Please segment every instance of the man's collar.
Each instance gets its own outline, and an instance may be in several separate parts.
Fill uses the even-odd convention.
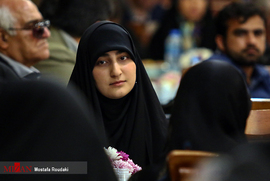
[[[18,74],[18,76],[22,78],[29,74],[33,73],[34,72],[39,73],[41,72],[34,67],[32,65],[30,68],[20,63],[1,53],[0,54],[0,55],[6,63],[10,65],[14,71]]]

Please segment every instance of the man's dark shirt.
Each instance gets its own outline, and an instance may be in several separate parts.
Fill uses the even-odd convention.
[[[254,67],[254,69],[251,79],[250,85],[247,85],[249,91],[252,98],[270,98],[270,77],[269,72],[265,69],[263,65],[257,64]],[[220,60],[225,61],[233,65],[240,71],[246,81],[246,75],[245,73],[240,66],[233,62],[229,57],[224,54],[220,53],[216,53],[207,60]]]

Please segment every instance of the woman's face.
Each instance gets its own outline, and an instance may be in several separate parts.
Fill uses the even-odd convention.
[[[118,99],[123,97],[129,93],[133,88],[135,84],[136,80],[136,66],[134,62],[128,53],[116,50],[110,51],[105,53],[101,56],[97,60],[92,73],[95,80],[96,86],[100,93],[106,97],[112,99]]]
[[[196,22],[201,20],[206,12],[208,4],[208,1],[206,0],[178,0],[178,9],[179,11],[185,18],[186,19],[193,22]]]

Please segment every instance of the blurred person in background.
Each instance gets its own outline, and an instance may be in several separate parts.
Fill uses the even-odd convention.
[[[230,4],[223,9],[219,12],[216,18],[216,25],[217,29],[216,42],[219,50],[209,59],[212,60],[220,60],[228,62],[235,66],[242,74],[247,84],[252,98],[270,98],[270,76],[268,71],[263,66],[258,64],[258,63],[263,56],[266,48],[266,29],[267,21],[264,12],[253,4],[249,3],[239,3],[235,2]]]
[[[229,151],[237,145],[247,142],[245,134],[246,120],[248,117],[251,107],[250,96],[243,78],[240,72],[233,66],[227,62],[219,61],[204,61],[188,69],[182,79],[176,97],[174,101],[174,105],[170,119],[170,141],[169,146],[170,150],[177,149],[186,149],[207,151],[223,153]]]
[[[123,2],[123,7],[122,11],[123,11],[122,19],[120,23],[122,25],[129,31],[134,40],[135,45],[142,59],[148,58],[147,55],[148,46],[152,37],[154,33],[157,29],[160,23],[165,11],[167,7],[163,4],[162,0],[126,0],[124,1]]]
[[[170,9],[166,12],[160,25],[156,32],[153,36],[151,41],[149,45],[149,58],[157,60],[164,60],[165,41],[171,29],[179,29],[181,33],[182,37],[182,43],[181,48],[183,52],[190,49],[198,47],[202,47],[210,49],[214,51],[216,47],[214,38],[215,32],[215,28],[212,16],[210,9],[209,0],[172,0],[172,5]]]
[[[266,31],[267,31],[266,35],[266,39],[267,43],[266,44],[266,48],[265,52],[263,56],[258,62],[259,63],[269,66],[270,64],[270,1],[263,0],[252,0],[252,2],[265,12],[265,13],[267,20],[267,24]]]
[[[55,77],[65,84],[67,84],[72,72],[73,68],[75,64],[76,54],[78,43],[81,37],[84,32],[90,25],[99,20],[107,20],[112,12],[112,8],[111,4],[109,0],[43,0],[39,5],[40,12],[42,13],[45,18],[50,19],[51,23],[51,36],[48,40],[49,44],[50,56],[49,58],[35,65],[35,67],[40,70],[44,77]]]
[[[110,16],[110,21],[112,21],[116,23],[121,24],[123,20],[123,18],[122,20],[124,12],[125,6],[125,0],[110,0],[112,7],[113,10]]]
[[[51,37],[50,36],[50,32],[48,28],[50,24],[49,20],[44,20],[41,14],[35,4],[29,0],[1,0],[0,3],[0,76],[5,80],[35,79],[38,79],[40,76],[39,70],[38,70],[32,66],[49,57],[49,52],[47,38]]]

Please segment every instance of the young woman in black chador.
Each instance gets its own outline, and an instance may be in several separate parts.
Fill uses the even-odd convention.
[[[151,83],[129,33],[121,26],[115,23],[108,21],[102,21],[94,24],[87,29],[80,41],[78,50],[76,63],[71,77],[69,82],[76,85],[87,97],[99,120],[98,124],[105,132],[109,141],[109,145],[119,150],[126,152],[135,163],[143,167],[152,164],[159,156],[162,152],[165,144],[166,130],[167,126],[165,116],[153,88]]]

